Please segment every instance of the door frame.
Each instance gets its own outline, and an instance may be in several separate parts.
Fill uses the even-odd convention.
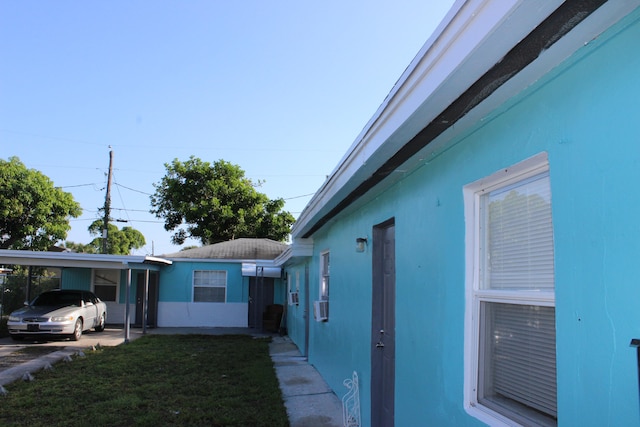
[[[371,423],[372,427],[393,427],[394,423],[395,401],[395,359],[396,293],[395,248],[395,219],[392,218],[373,227],[372,272],[372,311],[371,334]]]
[[[247,321],[248,327],[262,330],[262,316],[265,311],[267,306],[274,303],[274,295],[275,279],[270,277],[258,276],[249,276],[249,290],[248,317]]]
[[[159,288],[159,272],[152,270],[146,270],[143,272],[137,272],[136,279],[136,309],[134,325],[146,328],[146,326],[153,327],[157,327],[158,308]],[[147,271],[149,275],[148,289],[145,296],[146,277]],[[144,324],[143,320],[145,316],[145,310],[147,315],[146,324]]]

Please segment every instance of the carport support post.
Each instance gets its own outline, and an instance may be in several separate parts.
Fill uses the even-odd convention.
[[[145,274],[144,292],[143,313],[143,324],[142,326],[143,330],[143,334],[146,334],[147,321],[148,315],[148,300],[149,282],[149,278],[150,274],[149,269],[146,269]]]
[[[131,279],[132,275],[130,267],[127,271],[127,280],[125,298],[125,323],[124,328],[125,332],[124,341],[125,344],[129,342],[130,336],[130,299]]]

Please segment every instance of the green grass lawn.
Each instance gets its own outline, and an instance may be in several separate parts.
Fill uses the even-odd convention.
[[[36,380],[32,382],[15,382],[5,387],[9,393],[0,397],[0,425],[5,426],[172,426],[263,426],[276,427],[289,425],[274,368],[268,352],[269,339],[255,339],[249,336],[175,335],[147,335],[124,345],[87,351],[84,358],[76,357],[72,363],[58,362],[52,371],[41,371],[34,373]]]

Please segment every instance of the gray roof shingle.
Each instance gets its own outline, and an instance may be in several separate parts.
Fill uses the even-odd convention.
[[[233,259],[256,260],[270,260],[274,259],[284,251],[289,245],[264,238],[240,238],[233,240],[196,248],[189,249],[175,253],[162,255],[162,257],[167,258],[214,259]]]

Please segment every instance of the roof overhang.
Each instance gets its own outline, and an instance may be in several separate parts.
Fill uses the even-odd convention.
[[[118,269],[144,269],[155,270],[164,265],[171,265],[173,261],[162,258],[151,256],[117,255],[76,253],[66,252],[49,252],[14,250],[0,250],[0,264],[5,265],[15,265],[49,267],[54,267],[61,268],[68,267],[91,268]]]
[[[313,245],[313,240],[309,238],[310,239],[294,239],[293,243],[279,256],[274,260],[275,264],[281,266],[288,264],[291,261],[300,258],[312,257],[313,253],[314,246]]]
[[[345,209],[365,203],[373,196],[369,190],[375,187],[380,190],[392,185],[417,167],[426,163],[438,152],[446,148],[453,138],[466,131],[506,101],[522,91],[640,5],[640,0],[542,0],[538,1],[516,0],[462,0],[457,2],[409,66],[328,179],[309,202],[292,228],[293,238],[308,237]]]

